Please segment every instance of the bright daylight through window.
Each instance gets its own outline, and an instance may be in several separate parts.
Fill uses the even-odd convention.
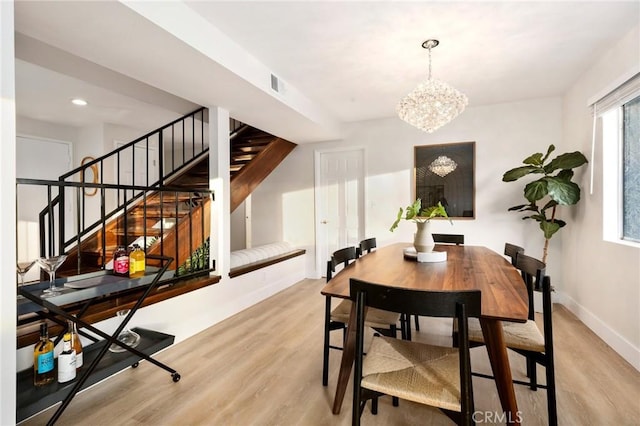
[[[600,100],[595,105],[598,114],[602,119],[603,175],[603,232],[605,240],[630,245],[640,245],[640,75],[636,76]]]
[[[622,198],[623,222],[622,233],[623,239],[628,239],[636,242],[640,242],[640,96],[623,105],[623,129],[622,142],[623,146],[622,159],[622,190],[623,194]]]

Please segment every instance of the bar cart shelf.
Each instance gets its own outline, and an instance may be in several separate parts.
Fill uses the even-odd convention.
[[[16,420],[19,422],[63,400],[68,394],[76,380],[63,384],[55,382],[41,387],[34,387],[33,382],[33,369],[28,369],[17,373],[17,407]],[[118,353],[107,352],[81,388],[84,389],[130,366],[137,367],[138,363],[142,358],[126,351]],[[132,329],[142,337],[136,349],[148,355],[151,355],[173,344],[175,336],[140,328]],[[87,346],[83,349],[84,364],[88,365],[96,358],[102,347],[109,343],[103,340]],[[177,382],[180,378],[179,373],[172,373],[172,379]]]

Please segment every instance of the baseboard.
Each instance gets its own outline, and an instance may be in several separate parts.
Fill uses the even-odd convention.
[[[626,339],[586,308],[564,293],[560,293],[557,301],[569,310],[600,338],[624,359],[632,365],[636,370],[640,371],[640,348],[636,347]]]

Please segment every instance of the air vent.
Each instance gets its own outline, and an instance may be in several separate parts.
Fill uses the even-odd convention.
[[[275,75],[271,74],[271,86],[272,90],[279,93],[279,81],[277,77]]]

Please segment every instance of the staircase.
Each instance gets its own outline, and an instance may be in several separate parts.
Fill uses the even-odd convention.
[[[284,159],[297,145],[232,119],[231,124],[230,147],[230,172],[231,176],[230,209],[232,213]]]
[[[205,110],[201,109],[142,137],[61,177],[60,181],[83,174],[88,167],[99,165],[99,175],[104,176],[105,165],[115,161],[119,170],[122,162],[131,157],[134,163],[136,155],[143,168],[155,162],[155,158],[150,159],[147,148],[146,160],[140,160],[148,146],[157,145],[159,169],[170,170],[159,178],[158,182],[150,184],[148,176],[143,187],[133,179],[135,185],[122,185],[120,176],[116,176],[116,185],[98,190],[102,205],[100,218],[94,222],[82,219],[78,234],[67,240],[60,238],[59,244],[69,256],[58,272],[58,276],[68,276],[105,269],[118,245],[128,246],[135,243],[146,249],[147,254],[171,256],[176,260],[170,269],[176,269],[176,275],[189,274],[208,269],[208,259],[211,195],[209,191],[209,157]],[[296,146],[291,143],[232,119],[230,123],[231,157],[231,211],[237,208]],[[41,214],[41,230],[45,227],[52,209],[47,207]],[[107,215],[104,205],[109,203],[109,197],[117,206]],[[167,152],[166,146],[177,147],[179,152]],[[86,195],[83,190],[82,200],[76,204],[84,204]],[[176,139],[176,128],[183,131]],[[125,149],[130,149],[133,154],[125,155]],[[184,128],[191,128],[187,135]],[[62,200],[57,201],[64,203],[64,190]]]

